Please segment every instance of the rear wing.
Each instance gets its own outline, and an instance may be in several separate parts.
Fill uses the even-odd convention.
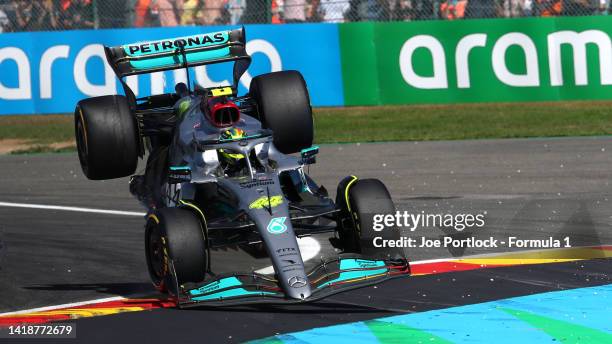
[[[234,88],[250,64],[251,58],[246,52],[246,41],[244,28],[234,30],[200,34],[154,41],[144,41],[113,47],[104,47],[107,60],[117,76],[123,83],[123,78],[127,76],[170,70],[231,61],[235,61],[233,72]]]

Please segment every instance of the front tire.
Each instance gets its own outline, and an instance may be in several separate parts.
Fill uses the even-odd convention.
[[[366,256],[382,256],[394,258],[405,257],[402,248],[376,248],[373,244],[374,238],[380,237],[384,240],[398,240],[401,236],[397,227],[385,228],[381,231],[374,231],[374,215],[382,215],[395,214],[395,206],[385,185],[379,179],[365,179],[361,180],[354,176],[347,177],[339,184],[336,199],[336,203],[340,210],[337,216],[339,243],[344,252],[360,253]]]
[[[115,95],[88,98],[79,102],[75,110],[75,134],[79,159],[83,172],[89,179],[96,180],[111,179],[129,176],[136,170],[139,152],[140,140],[136,121],[129,108],[127,99],[123,96]]]
[[[145,233],[145,248],[147,264],[151,280],[158,291],[179,295],[175,287],[191,282],[196,283],[205,279],[207,268],[207,255],[206,244],[204,235],[205,225],[194,212],[185,209],[175,208],[163,208],[150,215],[147,222]],[[170,262],[174,268],[173,273]]]

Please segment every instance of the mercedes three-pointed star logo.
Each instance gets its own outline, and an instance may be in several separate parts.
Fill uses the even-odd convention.
[[[298,276],[295,276],[290,278],[289,277],[288,282],[289,286],[293,288],[299,288],[305,286],[307,283],[306,279],[302,277]]]

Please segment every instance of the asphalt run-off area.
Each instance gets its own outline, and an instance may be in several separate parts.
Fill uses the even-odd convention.
[[[420,248],[405,251],[412,263],[412,276],[340,294],[318,302],[303,305],[243,307],[236,309],[195,308],[179,311],[150,285],[144,257],[144,209],[129,195],[127,180],[89,181],[83,176],[75,153],[0,156],[0,296],[0,328],[19,323],[74,323],[78,337],[65,342],[153,341],[189,342],[239,342],[250,341],[300,343],[338,340],[391,342],[398,340],[453,342],[515,342],[525,338],[535,342],[558,341],[601,343],[612,342],[612,275],[612,224],[610,174],[612,143],[609,137],[342,144],[322,145],[317,164],[309,168],[311,177],[334,195],[337,183],[346,175],[381,179],[390,191],[398,211],[485,214],[484,237],[513,235],[525,238],[571,238],[573,248],[551,252],[477,248],[472,249]],[[239,271],[273,272],[268,258],[254,259],[243,251],[213,251],[212,267],[216,272]],[[303,257],[310,268],[321,258],[337,254],[324,234],[299,239]],[[434,238],[449,234],[447,228],[426,228],[420,235]]]

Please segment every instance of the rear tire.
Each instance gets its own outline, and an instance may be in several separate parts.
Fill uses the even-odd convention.
[[[314,128],[309,96],[305,81],[301,74],[297,71],[280,71],[257,76],[252,79],[249,90],[250,95],[256,100],[259,119],[262,123],[263,127],[271,129],[274,133],[274,145],[281,152],[287,154],[295,153],[312,145],[314,134]]]
[[[163,208],[149,216],[145,232],[145,248],[147,265],[152,282],[157,289],[162,292],[168,291],[172,294],[177,295],[176,287],[190,282],[197,283],[205,279],[207,267],[207,255],[206,244],[203,233],[205,224],[201,221],[195,213],[189,210],[177,208]],[[171,262],[172,262],[175,274],[171,271]]]
[[[388,191],[384,184],[379,179],[366,179],[360,180],[352,176],[346,178],[339,184],[336,199],[336,203],[340,210],[337,216],[339,242],[345,252],[352,252],[374,257],[381,256],[396,258],[405,256],[402,248],[376,248],[373,244],[373,238],[380,237],[384,240],[398,240],[401,236],[399,230],[395,227],[387,227],[380,231],[373,231],[373,216],[377,214],[383,215],[395,214],[395,207]]]
[[[136,121],[129,108],[127,100],[124,96],[112,95],[86,99],[79,102],[75,110],[75,132],[78,155],[83,172],[89,179],[96,180],[119,178],[133,174],[137,166],[140,142]]]

